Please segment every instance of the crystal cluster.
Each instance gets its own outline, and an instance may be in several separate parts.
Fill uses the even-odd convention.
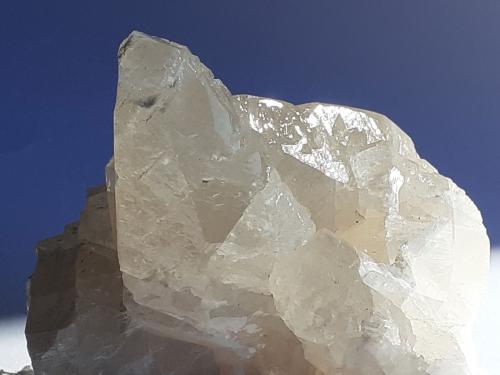
[[[63,235],[43,242],[38,246],[39,262],[30,287],[30,309],[27,333],[35,375],[83,374],[360,375],[476,375],[470,330],[478,300],[487,278],[489,244],[479,211],[461,189],[418,156],[411,139],[387,118],[379,114],[343,106],[315,103],[295,106],[282,101],[245,95],[234,95],[184,46],[135,32],[124,41],[119,51],[119,80],[115,116],[114,157],[106,169],[107,188],[92,190],[79,224],[69,225]]]

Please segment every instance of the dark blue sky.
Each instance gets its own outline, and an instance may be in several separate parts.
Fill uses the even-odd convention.
[[[180,0],[148,1],[67,1],[16,1],[2,1],[0,8],[0,72],[1,76],[0,171],[0,316],[24,312],[24,284],[34,265],[34,248],[36,241],[60,232],[66,223],[76,220],[84,204],[86,187],[103,183],[103,167],[112,154],[112,115],[117,75],[116,54],[119,43],[134,29],[170,39],[189,46],[234,93],[248,93],[279,98],[296,103],[315,101],[332,102],[370,109],[388,115],[413,138],[421,155],[465,189],[481,209],[493,243],[500,244],[500,4],[499,0],[339,1],[335,0],[199,1]]]

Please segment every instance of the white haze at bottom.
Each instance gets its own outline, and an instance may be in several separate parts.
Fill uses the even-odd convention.
[[[30,363],[30,361],[26,347],[26,340],[24,335],[25,317],[16,317],[14,318],[9,318],[4,320],[0,320],[0,369],[7,371],[18,371]]]
[[[491,266],[489,278],[489,286],[487,295],[484,299],[476,322],[475,339],[477,346],[478,357],[481,368],[485,370],[487,374],[492,375],[500,374],[500,319],[496,319],[500,316],[500,248],[493,251],[491,257]],[[17,317],[3,320],[0,320],[0,368],[9,371],[17,371],[31,362],[26,349],[26,342],[24,334],[25,317]]]

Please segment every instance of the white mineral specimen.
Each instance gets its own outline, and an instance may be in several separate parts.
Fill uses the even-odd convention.
[[[295,106],[282,101],[243,95],[235,96],[184,46],[135,32],[124,41],[119,52],[119,81],[115,115],[115,155],[107,170],[111,213],[111,230],[115,235],[124,288],[124,304],[133,326],[159,337],[209,349],[221,374],[314,375],[477,375],[469,330],[486,279],[489,260],[489,242],[479,211],[461,189],[418,156],[410,138],[387,118],[379,114],[343,106],[315,103]],[[88,239],[96,229],[89,230],[83,217],[79,230]],[[111,249],[115,244],[101,243]]]
[[[232,96],[226,87],[184,46],[135,32],[120,47],[118,98],[115,111],[114,183],[108,185],[116,194],[117,249],[125,286],[140,307],[135,315],[143,324],[166,335],[210,347],[230,374],[410,374],[455,375],[475,373],[469,327],[487,276],[489,244],[479,211],[461,189],[418,156],[411,139],[387,118],[379,114],[342,106],[315,103],[295,106],[285,102],[244,95]],[[168,326],[152,315],[170,317]]]

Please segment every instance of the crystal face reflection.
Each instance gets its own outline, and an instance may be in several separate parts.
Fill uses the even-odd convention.
[[[39,276],[32,280],[29,337],[35,372],[42,374],[58,360],[61,369],[78,369],[79,373],[149,373],[208,374],[433,374],[475,374],[474,354],[470,339],[470,326],[487,273],[489,244],[479,211],[461,189],[418,156],[411,139],[386,117],[375,113],[341,106],[316,103],[295,106],[279,100],[232,94],[185,46],[134,32],[120,48],[118,96],[115,111],[115,155],[107,170],[107,189],[93,191],[79,225],[71,227],[61,239],[40,245]],[[56,272],[46,270],[67,269],[53,293],[68,302],[67,314],[51,321],[44,314],[50,305],[47,290],[36,285],[56,283]],[[78,351],[65,332],[92,333],[85,351]],[[90,361],[104,344],[110,350],[101,361]],[[72,352],[81,353],[78,358],[63,355]],[[50,340],[40,332],[53,332]]]

